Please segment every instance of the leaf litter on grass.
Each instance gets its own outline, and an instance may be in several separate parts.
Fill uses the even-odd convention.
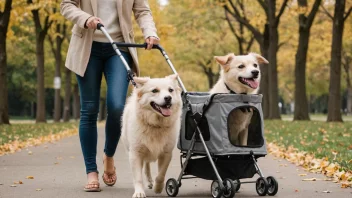
[[[297,165],[303,166],[305,170],[314,173],[321,173],[332,179],[333,182],[338,182],[341,184],[341,188],[345,188],[352,187],[352,172],[343,170],[339,164],[334,162],[332,163],[328,161],[328,158],[319,159],[315,158],[312,154],[308,154],[307,152],[303,152],[298,150],[291,146],[287,148],[281,147],[273,143],[268,143],[267,145],[269,153],[270,153],[276,157],[280,157],[285,159],[294,164]],[[309,178],[307,179],[303,179],[303,181],[317,181],[317,178]]]

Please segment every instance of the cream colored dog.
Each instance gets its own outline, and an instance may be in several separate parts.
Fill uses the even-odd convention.
[[[130,164],[132,171],[135,191],[132,197],[135,198],[146,197],[144,190],[143,183],[142,170],[144,166],[149,188],[154,188],[154,193],[161,193],[163,189],[165,175],[172,157],[172,151],[175,146],[178,134],[180,130],[182,108],[181,91],[178,85],[177,79],[177,75],[171,75],[164,78],[160,78],[138,77],[134,78],[137,85],[126,104],[123,115],[122,137],[125,146],[128,152]],[[153,185],[150,168],[150,162],[158,161],[158,174]]]
[[[221,65],[221,69],[220,78],[218,81],[210,91],[211,94],[218,93],[226,93],[249,94],[255,94],[259,91],[260,77],[261,79],[259,64],[265,63],[268,64],[269,62],[263,57],[255,53],[250,53],[247,55],[242,55],[236,56],[232,53],[225,56],[216,56],[215,58],[217,62]],[[253,108],[241,108],[235,110],[230,114],[229,123],[229,134],[230,142],[235,145],[239,145],[246,146],[248,137],[248,127],[250,123],[253,113]]]

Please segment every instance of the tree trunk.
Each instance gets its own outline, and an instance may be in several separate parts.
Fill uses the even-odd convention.
[[[37,67],[36,71],[37,75],[37,101],[36,118],[36,122],[46,122],[46,117],[45,96],[44,75],[44,43],[45,35],[39,35],[37,36],[36,47],[36,51]]]
[[[63,120],[64,122],[68,122],[70,118],[70,109],[71,91],[71,72],[70,70],[66,68],[65,71],[65,94],[64,101],[63,116]]]
[[[54,122],[59,122],[61,117],[61,102],[62,104],[61,97],[61,72],[62,56],[61,51],[63,40],[64,39],[60,36],[61,32],[61,24],[57,24],[56,27],[56,31],[57,35],[55,38],[55,45],[51,38],[49,36],[49,40],[51,44],[53,53],[55,57],[55,78],[60,79],[60,86],[59,88],[55,88],[54,110]],[[67,27],[63,26],[63,32],[65,33],[65,28]]]
[[[55,77],[60,79],[60,84],[61,82],[61,65],[62,61],[61,48],[61,44],[59,44],[58,38],[56,43],[55,61]],[[55,88],[54,111],[54,122],[60,122],[61,114],[61,94],[60,96],[61,89],[61,85],[60,88],[56,89]]]
[[[335,1],[335,7],[333,21],[333,34],[331,52],[330,78],[329,89],[328,113],[327,122],[335,121],[342,122],[341,107],[341,61],[342,43],[344,24],[344,20],[345,0]]]
[[[351,115],[352,111],[352,87],[348,87],[347,92],[347,114],[350,115]]]
[[[270,26],[270,40],[269,53],[268,51],[269,57],[269,65],[270,63],[268,75],[269,89],[269,95],[267,96],[269,100],[269,119],[281,119],[280,115],[280,111],[278,106],[279,100],[278,84],[277,65],[277,60],[278,42],[279,38],[278,31],[277,27]]]
[[[2,96],[0,98],[0,125],[3,124],[10,124],[9,120],[8,109],[8,99],[7,76],[7,64],[6,43],[6,38],[10,16],[11,11],[12,7],[12,0],[6,0],[5,6],[3,12],[0,11],[0,92]]]
[[[262,65],[264,64],[260,65],[261,75],[260,89],[259,91],[263,96],[262,107],[263,111],[264,119],[268,119],[269,117],[269,106],[270,108],[269,101],[270,101],[269,96],[269,84],[268,79],[269,79],[268,75],[269,71],[268,65]],[[263,57],[268,59],[269,55],[268,50],[269,52],[269,43],[270,45],[269,38],[269,26],[270,25],[266,24],[264,29],[262,46],[260,46],[261,53],[263,56]]]
[[[295,69],[295,95],[294,116],[294,120],[309,120],[309,113],[307,97],[306,92],[306,63],[308,47],[309,44],[310,30],[315,17],[321,3],[321,0],[315,0],[313,7],[308,16],[303,13],[299,15],[299,42],[297,50],[295,60],[296,58]],[[299,7],[308,7],[307,0],[298,0]]]
[[[300,26],[299,31],[299,43],[296,55],[295,76],[295,97],[294,116],[294,120],[309,120],[308,104],[306,92],[306,63],[309,40],[310,35],[309,30],[308,30],[303,27]]]
[[[80,99],[79,95],[78,86],[77,84],[74,85],[73,94],[73,115],[74,119],[79,119],[80,117]]]

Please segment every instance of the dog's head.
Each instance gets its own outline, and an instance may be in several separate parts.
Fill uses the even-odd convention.
[[[137,95],[137,101],[140,107],[147,111],[152,112],[162,117],[169,117],[178,111],[181,105],[181,90],[179,86],[178,87],[177,75],[171,75],[164,78],[135,77],[134,79],[137,85],[135,91]]]
[[[261,76],[259,64],[264,64],[262,63],[268,64],[269,62],[263,57],[258,54],[254,53],[250,53],[247,55],[240,55],[236,56],[232,53],[224,56],[215,56],[216,61],[221,65],[222,69],[221,74],[224,81],[234,92],[239,93],[256,93],[259,88],[260,80]]]

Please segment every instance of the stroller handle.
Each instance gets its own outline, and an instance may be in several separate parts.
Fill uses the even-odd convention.
[[[128,79],[136,88],[136,84],[133,79],[134,76],[133,73],[128,65],[128,64],[122,55],[118,47],[128,47],[143,48],[147,48],[147,43],[142,44],[124,43],[118,43],[114,42],[104,27],[104,25],[100,23],[97,24],[97,29],[102,31],[103,33],[107,38],[111,44],[115,51],[122,61],[127,71],[128,75]],[[169,57],[166,52],[161,45],[157,44],[156,44],[151,48],[156,49],[158,49],[164,57],[171,69],[172,69],[173,73],[178,75],[177,78],[183,92],[186,93],[187,91],[182,81],[172,63]]]

